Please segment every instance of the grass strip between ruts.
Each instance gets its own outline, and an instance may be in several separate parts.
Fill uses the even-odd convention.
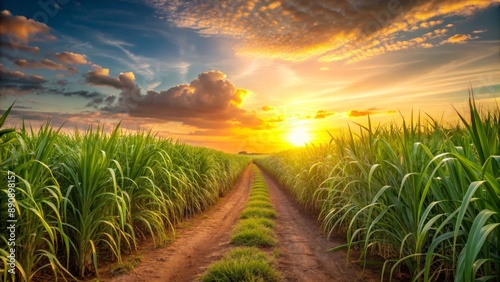
[[[202,282],[215,281],[279,281],[281,274],[272,268],[273,258],[256,247],[273,247],[277,242],[273,231],[275,214],[269,199],[269,194],[265,181],[257,168],[253,167],[254,175],[252,189],[249,200],[241,214],[239,223],[233,228],[231,239],[232,245],[245,246],[235,248],[227,252],[222,259],[210,265],[200,279]]]

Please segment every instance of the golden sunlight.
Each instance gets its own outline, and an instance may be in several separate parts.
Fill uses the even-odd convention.
[[[303,127],[296,127],[290,132],[288,136],[288,140],[292,145],[297,146],[303,146],[310,142],[311,141],[311,137],[307,129]]]

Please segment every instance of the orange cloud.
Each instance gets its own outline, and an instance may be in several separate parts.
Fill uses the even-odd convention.
[[[85,55],[71,52],[64,52],[60,53],[56,53],[55,55],[56,59],[62,63],[70,65],[73,64],[86,64],[90,63],[87,60]]]
[[[261,110],[266,111],[270,111],[274,110],[274,108],[270,106],[266,106],[268,105],[264,106],[261,108]]]
[[[73,73],[75,73],[79,71],[77,69],[73,67],[69,67],[61,64],[56,63],[48,59],[44,59],[41,61],[30,61],[23,59],[19,59],[14,62],[18,67],[25,68],[32,68],[30,69],[39,68],[43,68],[53,70],[60,70],[69,71]]]
[[[471,39],[471,36],[467,34],[456,34],[450,37],[442,43],[463,43]]]
[[[275,118],[268,119],[265,121],[269,124],[276,123],[280,123],[286,121],[285,117],[283,115],[279,115],[279,116]]]
[[[420,25],[420,27],[425,28],[429,28],[443,23],[445,21],[441,20],[431,20],[433,21],[426,22],[422,22]]]
[[[36,47],[29,46],[27,45],[14,42],[4,42],[0,41],[0,47],[8,48],[9,49],[14,50],[18,50],[32,53],[36,53],[40,51],[40,48],[35,46]]]
[[[365,111],[351,110],[348,114],[349,117],[359,117],[366,116],[374,113],[371,111]]]
[[[325,62],[340,60],[357,61],[392,51],[411,48],[419,48],[422,43],[412,44],[406,40],[399,40],[399,33],[424,28],[430,28],[443,24],[445,20],[431,20],[437,17],[446,17],[447,21],[455,20],[448,16],[468,16],[479,11],[500,3],[500,0],[485,1],[481,0],[447,0],[425,1],[404,0],[394,1],[382,1],[360,0],[355,3],[348,1],[331,1],[327,0],[309,1],[296,0],[271,2],[266,0],[245,0],[198,2],[183,2],[163,0],[150,0],[149,4],[155,7],[158,13],[164,14],[167,20],[182,28],[189,28],[207,36],[227,36],[239,39],[236,49],[237,54],[275,58],[293,61],[299,61],[315,58]]]
[[[361,117],[370,115],[381,114],[393,114],[396,112],[395,110],[381,111],[376,108],[369,108],[371,109],[363,110],[352,110],[347,113],[348,117]]]
[[[318,110],[314,116],[314,119],[323,119],[330,116],[335,115],[335,112],[330,112],[323,110]]]
[[[8,36],[12,35],[18,40],[22,42],[27,42],[31,39],[38,36],[42,36],[46,39],[54,39],[55,37],[49,34],[51,29],[43,23],[35,21],[32,19],[28,19],[23,16],[14,16],[7,10],[3,10],[0,14],[0,35]]]

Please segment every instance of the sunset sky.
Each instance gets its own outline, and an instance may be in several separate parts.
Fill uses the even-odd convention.
[[[122,127],[129,130],[144,129],[198,146],[204,146],[230,152],[275,152],[308,142],[327,141],[328,132],[335,132],[349,124],[366,122],[368,114],[374,122],[390,122],[420,111],[445,122],[456,120],[454,107],[462,111],[471,84],[482,105],[497,104],[500,91],[500,0],[394,0],[382,1],[364,0],[218,1],[142,0],[100,1],[45,0],[35,1],[2,0],[0,5],[0,113],[16,101],[8,122],[17,126],[22,119],[36,126],[49,119],[56,127],[65,122],[65,130],[101,123],[111,126],[122,120]]]

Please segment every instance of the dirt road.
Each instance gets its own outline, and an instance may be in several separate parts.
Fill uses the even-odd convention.
[[[253,174],[249,165],[245,170],[232,191],[223,198],[213,207],[202,214],[190,219],[187,227],[177,231],[177,239],[167,247],[153,250],[143,256],[140,264],[129,273],[115,277],[105,281],[122,282],[152,282],[156,281],[169,282],[195,281],[197,276],[202,273],[211,262],[219,260],[230,247],[230,233],[245,205],[248,200]]]
[[[230,248],[230,233],[246,203],[249,196],[253,174],[249,166],[245,170],[233,190],[221,200],[218,204],[202,214],[188,220],[188,226],[177,231],[178,237],[173,243],[164,248],[154,249],[144,253],[140,264],[129,273],[111,278],[102,277],[104,281],[123,282],[153,281],[172,282],[195,281],[210,263],[220,259],[225,252]],[[354,264],[346,265],[345,258],[345,252],[326,253],[325,251],[344,242],[340,239],[327,240],[322,232],[315,218],[298,207],[287,193],[282,190],[267,173],[262,172],[269,188],[271,201],[277,213],[276,226],[279,254],[277,261],[278,270],[282,273],[283,281],[306,281],[323,282],[346,281],[379,281],[380,276],[371,272],[363,273],[361,267]]]
[[[324,252],[326,250],[342,244],[346,241],[339,238],[327,239],[325,235],[320,228],[319,224],[313,216],[300,208],[286,192],[279,188],[275,181],[266,173],[262,172],[268,186],[270,194],[271,202],[277,212],[276,229],[280,251],[280,255],[278,259],[279,270],[282,274],[284,281],[312,281],[316,282],[345,281],[380,281],[380,274],[375,274],[368,270],[363,273],[360,266],[353,264],[346,265],[346,252],[341,251],[337,252]]]

